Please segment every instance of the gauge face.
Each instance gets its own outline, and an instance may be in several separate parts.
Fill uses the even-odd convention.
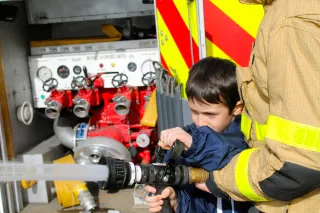
[[[74,74],[75,74],[79,75],[81,72],[81,67],[79,66],[74,66],[73,70]]]
[[[59,77],[64,79],[68,77],[70,73],[69,68],[63,65],[59,67],[57,71],[57,73]]]
[[[144,61],[141,66],[141,72],[144,74],[150,72],[155,72],[155,70],[152,63],[153,61],[149,59],[149,60]]]
[[[43,82],[47,81],[48,79],[52,78],[52,72],[49,68],[45,67],[40,67],[37,72],[37,77]]]
[[[132,72],[136,71],[137,67],[137,66],[134,62],[130,62],[128,65],[128,70]]]

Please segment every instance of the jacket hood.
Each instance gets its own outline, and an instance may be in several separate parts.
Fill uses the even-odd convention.
[[[272,2],[276,1],[274,0],[238,0],[242,3],[247,4],[257,4],[268,5],[272,4]]]

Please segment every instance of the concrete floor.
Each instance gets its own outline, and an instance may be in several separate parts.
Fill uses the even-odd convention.
[[[110,194],[103,191],[99,192],[100,205],[100,209],[95,210],[93,213],[108,213],[108,210],[117,210],[121,213],[149,213],[147,206],[134,206],[133,193],[133,189],[124,189],[116,193]],[[77,207],[65,209],[61,207],[56,198],[48,204],[30,204],[20,213],[79,213],[82,211],[81,207]],[[257,213],[259,212],[256,208],[251,208],[248,213]]]
[[[133,193],[133,189],[124,189],[116,193],[110,194],[100,190],[99,196],[100,202],[100,209],[95,210],[94,212],[106,213],[110,210],[117,210],[121,213],[149,213],[149,212],[146,206],[134,206]],[[82,211],[81,207],[72,208],[66,209],[62,209],[56,198],[48,204],[30,204],[20,213],[74,213],[78,213]]]

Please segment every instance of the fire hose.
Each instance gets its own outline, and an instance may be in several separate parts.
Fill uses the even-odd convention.
[[[161,156],[158,156],[156,162],[151,164],[141,164],[135,165],[131,162],[126,162],[120,159],[108,158],[101,158],[99,164],[107,166],[109,174],[107,180],[98,182],[100,189],[107,190],[118,190],[132,185],[135,183],[153,185],[157,190],[157,194],[161,194],[162,190],[167,186],[173,186],[191,184],[197,182],[204,183],[209,177],[209,172],[200,168],[194,168],[183,165],[176,165],[175,162],[177,157],[181,156],[185,146],[177,140],[174,144],[167,163],[165,164],[161,163]],[[165,199],[162,208],[161,213],[168,213],[172,212],[170,205],[169,199]],[[156,152],[161,155],[162,150],[159,148]]]
[[[93,181],[97,183],[101,190],[112,191],[122,189],[132,186],[136,183],[153,185],[157,190],[157,194],[161,194],[162,190],[167,186],[178,186],[195,183],[196,182],[204,183],[209,177],[209,172],[200,168],[194,168],[183,165],[176,164],[176,160],[182,153],[184,149],[184,145],[180,142],[176,141],[173,146],[166,164],[164,164],[162,158],[163,156],[162,149],[158,148],[157,153],[156,162],[151,164],[134,164],[125,160],[108,157],[101,157],[98,164],[86,164],[82,165],[78,164],[27,164],[15,162],[0,162],[0,181],[43,180],[74,180]],[[172,211],[169,200],[167,198],[162,206],[161,213],[168,213]],[[94,208],[93,206],[89,208]]]

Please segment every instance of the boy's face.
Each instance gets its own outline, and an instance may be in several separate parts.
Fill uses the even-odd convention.
[[[234,110],[230,113],[228,108],[224,105],[220,103],[221,104],[214,104],[208,103],[206,104],[191,100],[188,100],[189,105],[191,109],[192,117],[193,122],[194,122],[197,127],[207,126],[211,128],[217,132],[220,133],[224,132],[233,120],[235,116],[240,114],[242,110],[242,104],[237,104],[237,105]]]

